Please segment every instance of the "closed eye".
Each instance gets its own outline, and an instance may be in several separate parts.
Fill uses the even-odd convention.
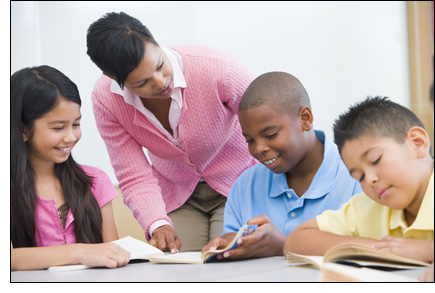
[[[375,165],[379,163],[381,159],[382,156],[381,156],[373,162],[372,165]]]
[[[275,133],[264,136],[268,139],[271,139],[275,137],[278,133],[279,132],[275,132]]]

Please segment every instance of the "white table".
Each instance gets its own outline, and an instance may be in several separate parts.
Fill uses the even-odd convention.
[[[24,271],[11,272],[11,282],[318,282],[322,279],[320,270],[304,267],[295,267],[290,266],[284,257],[270,257],[264,258],[239,261],[209,263],[205,264],[165,264],[144,262],[138,263],[131,263],[124,267],[115,269],[99,268],[95,268],[76,271],[62,272],[54,272],[46,270]],[[418,277],[424,270],[420,270],[403,271],[402,274],[412,277]]]

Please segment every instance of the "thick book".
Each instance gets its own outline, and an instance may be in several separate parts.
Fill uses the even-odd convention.
[[[298,254],[289,252],[286,257],[289,263],[294,264],[308,264],[316,268],[321,269],[324,263],[331,263],[333,262],[362,267],[381,268],[404,269],[423,267],[429,266],[430,264],[409,258],[390,253],[364,245],[356,243],[343,243],[332,247],[326,251],[323,257],[321,256],[311,256]]]
[[[147,243],[129,236],[111,242],[117,244],[121,247],[127,251],[131,253],[130,260],[148,260],[151,256],[155,256],[164,255],[162,251],[155,247]],[[49,271],[57,271],[59,272],[64,271],[68,271],[84,269],[91,268],[85,265],[79,264],[70,264],[72,265],[54,266],[48,268]]]
[[[149,262],[164,263],[171,263],[194,264],[201,264],[209,262],[216,261],[216,256],[224,252],[232,249],[238,246],[237,240],[242,237],[253,233],[258,225],[243,225],[239,230],[231,242],[223,249],[212,251],[206,251],[203,253],[199,252],[182,252],[174,254],[167,254],[160,256],[153,256],[149,258]]]

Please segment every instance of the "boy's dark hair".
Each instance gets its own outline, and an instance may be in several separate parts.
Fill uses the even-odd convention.
[[[269,106],[279,113],[287,112],[292,117],[297,117],[298,114],[301,107],[306,106],[311,107],[309,96],[301,82],[297,78],[290,74],[283,72],[271,72],[260,75],[247,88],[241,99],[238,110],[239,112],[264,105],[268,105]]]
[[[106,14],[89,26],[87,33],[87,54],[96,65],[107,75],[115,79],[122,89],[128,75],[140,64],[145,54],[145,41],[158,46],[149,30],[137,19],[123,12],[117,13],[113,12]]]
[[[340,153],[346,141],[366,135],[376,138],[385,137],[393,138],[400,143],[404,142],[410,128],[414,126],[424,127],[422,123],[411,110],[391,101],[386,97],[378,97],[368,97],[363,101],[351,106],[348,111],[341,115],[335,120],[333,128],[335,141]]]

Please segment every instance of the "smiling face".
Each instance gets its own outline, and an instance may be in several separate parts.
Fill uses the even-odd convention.
[[[24,131],[23,136],[28,146],[28,155],[30,160],[34,166],[44,164],[62,163],[67,160],[73,148],[81,138],[80,119],[81,121],[80,105],[76,103],[62,99],[57,106],[45,115],[40,118],[35,120],[34,126],[32,131]]]
[[[415,150],[415,146],[410,138],[407,138],[404,143],[399,143],[395,140],[391,138],[375,138],[366,135],[346,141],[341,151],[342,158],[350,173],[353,178],[360,181],[363,192],[373,200],[381,204],[396,210],[408,210],[416,216],[426,189],[426,183],[422,183],[418,154]]]
[[[239,112],[239,119],[243,134],[248,144],[250,154],[273,172],[278,174],[285,173],[294,168],[302,159],[306,152],[302,128],[297,118],[292,118],[286,113],[280,114],[266,104]]]
[[[174,76],[172,66],[168,58],[161,48],[151,43],[146,43],[146,52],[144,57],[138,67],[129,74],[125,82],[124,86],[130,90],[130,91],[144,99],[166,99],[172,96],[173,88],[173,83],[174,85],[173,76]]]

